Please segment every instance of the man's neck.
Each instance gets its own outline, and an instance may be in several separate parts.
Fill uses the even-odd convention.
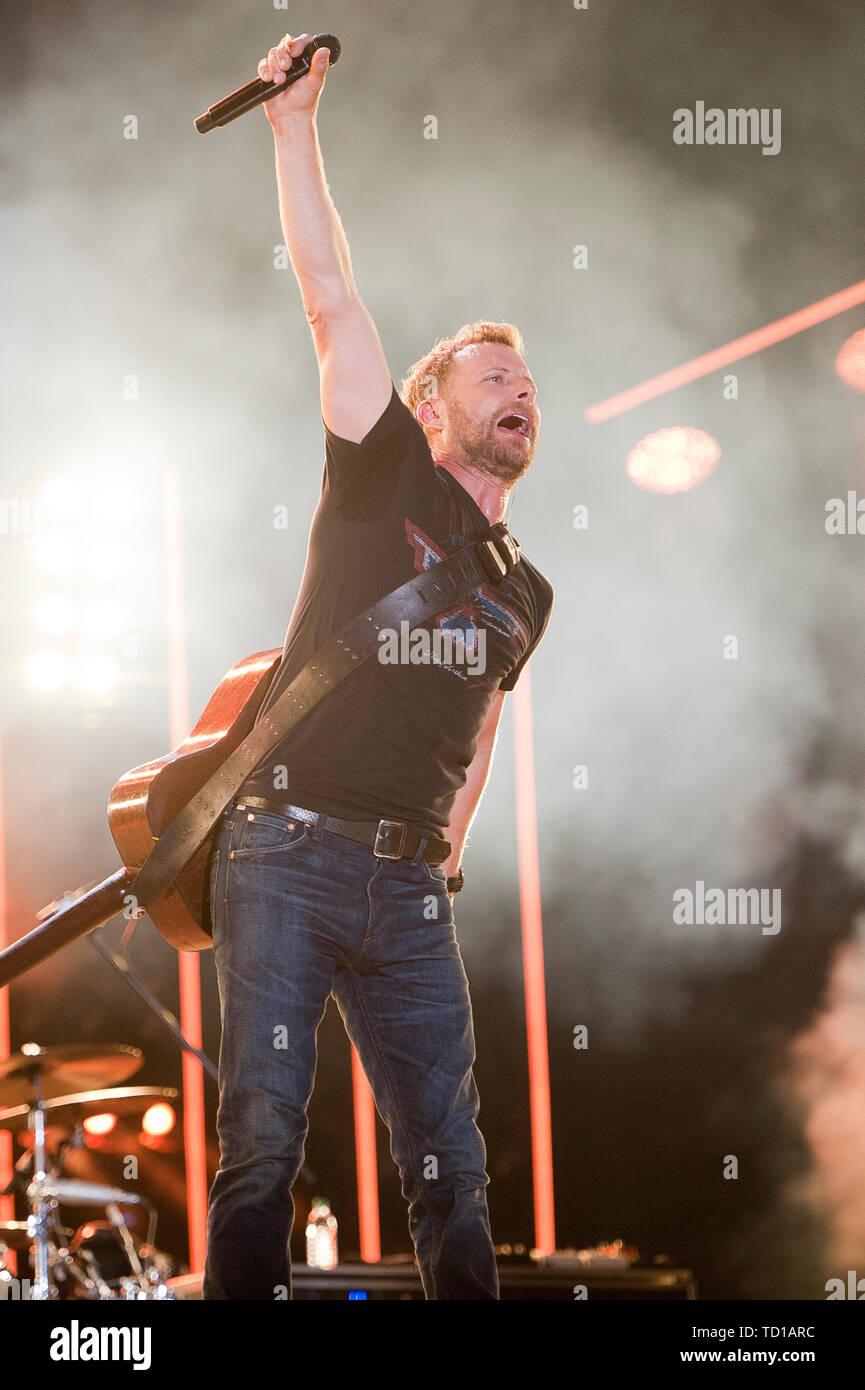
[[[446,469],[472,498],[491,524],[495,524],[504,518],[510,491],[502,482],[481,473],[463,464],[450,459],[436,459],[437,466]]]

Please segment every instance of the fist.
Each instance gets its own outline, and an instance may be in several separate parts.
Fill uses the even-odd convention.
[[[264,112],[273,127],[296,112],[314,111],[323,88],[330,55],[327,47],[315,51],[309,71],[305,76],[294,82],[283,92],[264,103]],[[301,55],[314,36],[308,32],[295,38],[288,34],[258,63],[258,75],[262,81],[284,83],[286,70],[291,66],[292,61]]]

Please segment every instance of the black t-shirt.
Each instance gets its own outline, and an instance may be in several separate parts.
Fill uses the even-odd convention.
[[[284,801],[348,820],[399,819],[426,836],[441,835],[447,829],[452,803],[476,750],[477,738],[496,691],[511,689],[546,628],[553,600],[552,586],[524,556],[509,576],[497,585],[486,584],[425,626],[430,634],[428,658],[418,664],[397,660],[368,659],[318,705],[246,779],[242,792]],[[448,470],[436,466],[422,429],[394,387],[388,407],[360,443],[340,439],[325,427],[326,457],[321,495],[310,532],[306,568],[286,639],[283,658],[260,713],[264,713],[313,655],[341,626],[394,589],[488,530],[489,521]],[[435,628],[463,630],[465,648],[436,646]],[[399,643],[390,645],[390,658],[399,657]]]

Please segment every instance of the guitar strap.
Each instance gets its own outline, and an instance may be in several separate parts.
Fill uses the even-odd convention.
[[[399,630],[400,622],[420,626],[484,583],[498,583],[520,562],[519,546],[503,523],[497,523],[481,536],[388,594],[338,631],[314,655],[245,738],[164,829],[130,887],[140,909],[150,910],[165,896],[174,881],[206,839],[209,833],[251,772],[322,699],[380,649],[378,631],[385,627]]]

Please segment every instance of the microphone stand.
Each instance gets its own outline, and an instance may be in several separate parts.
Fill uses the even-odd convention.
[[[207,1055],[194,1046],[183,1034],[176,1016],[166,1009],[131,966],[127,957],[116,952],[94,932],[87,938],[105,960],[109,962],[144,1001],[162,1022],[182,1048],[188,1051],[196,1057],[213,1080],[218,1081],[218,1069]]]
[[[34,1242],[34,1280],[30,1293],[32,1301],[45,1301],[51,1299],[54,1293],[49,1277],[48,1238],[48,1221],[53,1209],[45,1194],[49,1178],[47,1167],[44,1098],[41,1067],[37,1061],[31,1073],[31,1081],[35,1095],[35,1105],[31,1106],[30,1125],[34,1139],[32,1180],[28,1187],[27,1197],[35,1209],[28,1222]]]

